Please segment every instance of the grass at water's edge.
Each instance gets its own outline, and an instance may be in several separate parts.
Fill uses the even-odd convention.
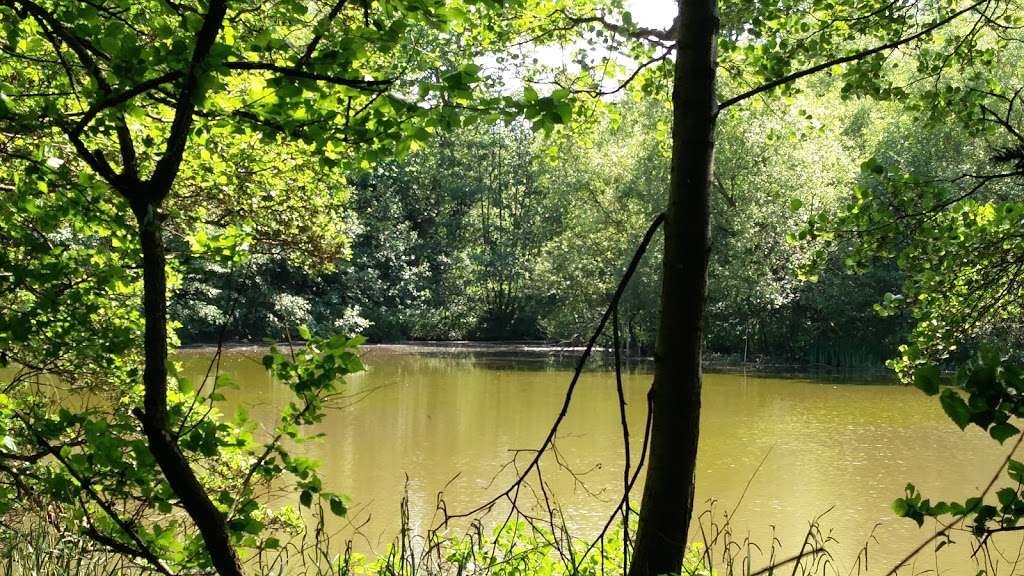
[[[248,574],[255,576],[470,576],[612,576],[626,573],[630,542],[619,522],[593,541],[572,536],[564,526],[536,517],[518,514],[518,519],[508,521],[487,533],[475,522],[467,533],[457,536],[437,534],[413,535],[407,525],[383,554],[376,558],[368,558],[352,552],[351,541],[335,545],[324,533],[294,535],[272,551],[241,550]],[[16,527],[0,524],[0,573],[11,576],[137,576],[174,572],[171,562],[162,572],[138,559],[116,554],[89,539],[81,529],[50,519],[25,519]],[[800,576],[826,574],[838,576],[826,547],[829,542],[813,522],[799,554],[784,557],[776,539],[762,547],[748,540],[734,540],[727,524],[719,526],[698,519],[705,540],[687,547],[682,576],[764,576],[784,567],[785,573]]]

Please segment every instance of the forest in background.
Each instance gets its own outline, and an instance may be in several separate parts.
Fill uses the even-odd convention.
[[[526,122],[481,124],[446,133],[399,159],[381,160],[365,173],[330,181],[341,200],[322,209],[344,239],[324,269],[305,266],[270,251],[235,267],[184,254],[181,281],[171,303],[184,343],[215,343],[221,338],[250,341],[281,340],[299,323],[326,332],[339,330],[365,334],[373,343],[412,340],[539,340],[578,345],[589,335],[651,218],[665,202],[669,178],[668,105],[635,91],[592,113],[586,120],[552,134],[534,132]],[[850,204],[855,188],[872,174],[860,175],[860,165],[872,157],[917,175],[956,175],[986,161],[991,151],[959,127],[932,122],[898,101],[885,103],[843,95],[836,79],[822,78],[783,102],[766,102],[722,115],[713,186],[712,263],[709,272],[706,351],[732,358],[820,366],[874,368],[893,356],[913,325],[904,314],[879,314],[874,305],[899,292],[904,278],[893,261],[856,273],[843,262],[850,243],[816,244],[797,237],[807,219],[834,215]],[[641,268],[620,302],[627,347],[636,355],[650,355],[654,341],[660,284],[656,253]],[[818,250],[824,250],[825,265],[811,277],[800,273]]]
[[[1020,1],[820,0],[773,3],[680,0],[673,23],[653,29],[635,23],[620,0],[271,0],[91,0],[80,2],[0,0],[0,312],[0,516],[0,558],[11,566],[32,558],[60,574],[59,562],[87,562],[107,573],[263,575],[315,564],[318,573],[452,573],[599,574],[607,563],[632,576],[713,572],[714,562],[690,546],[705,351],[841,364],[888,357],[897,377],[936,399],[958,429],[975,425],[998,443],[1023,441],[1024,368],[1019,331],[1024,295],[1022,53]],[[405,531],[384,557],[358,564],[323,538],[324,516],[346,516],[345,499],[326,484],[301,443],[321,438],[316,425],[346,398],[345,377],[364,370],[357,331],[375,338],[539,338],[585,343],[558,413],[538,447],[511,451],[516,478],[479,507],[451,516],[412,546]],[[575,538],[547,499],[542,471],[595,345],[619,338],[635,351],[656,346],[640,453],[632,454],[621,378],[616,379],[623,440],[622,495],[596,540]],[[1010,452],[988,486],[959,503],[925,499],[912,484],[892,508],[897,517],[946,522],[908,560],[957,525],[970,532],[981,551],[996,533],[1017,531],[1024,514],[1024,466]],[[261,422],[221,413],[224,389],[240,385],[221,370],[219,346],[198,379],[184,374],[172,351],[179,343],[283,337],[301,345],[270,349],[262,360],[281,406]],[[444,534],[451,517],[471,521],[507,501],[510,519],[488,537]],[[551,65],[527,54],[542,43],[571,51],[571,65]],[[546,521],[517,508],[523,486],[537,486]],[[67,543],[58,558],[27,542]],[[800,552],[792,573],[817,573]],[[641,472],[644,478],[639,509],[629,504]]]

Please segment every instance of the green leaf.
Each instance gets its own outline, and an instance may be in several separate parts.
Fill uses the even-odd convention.
[[[301,505],[306,507],[310,507],[312,502],[312,492],[308,490],[303,490],[300,494],[299,500]]]
[[[1013,459],[1008,460],[1007,468],[1008,476],[1013,480],[1020,483],[1024,483],[1024,463]]]
[[[264,524],[258,520],[252,518],[248,518],[245,523],[243,530],[250,534],[256,535],[260,533],[264,528]]]
[[[918,388],[930,396],[938,394],[939,390],[940,380],[939,371],[937,366],[929,364],[916,369],[914,375],[914,386]]]
[[[971,421],[971,416],[969,408],[960,395],[955,391],[951,389],[945,389],[940,396],[940,402],[945,412],[957,425],[963,431]]]
[[[792,198],[789,203],[789,207],[791,211],[795,212],[799,211],[803,204],[802,200],[798,198]]]
[[[1000,489],[997,493],[997,497],[1000,503],[1003,507],[1007,507],[1014,503],[1017,499],[1016,490],[1007,487],[1007,488]]]
[[[297,329],[299,335],[302,339],[307,341],[312,339],[312,335],[310,329],[305,325],[299,325]]]
[[[331,512],[339,517],[344,517],[347,513],[347,508],[341,498],[335,494],[331,494],[328,499]]]
[[[992,426],[989,430],[990,436],[1001,444],[1005,442],[1005,440],[1019,433],[1019,429],[1008,423],[1002,423]]]
[[[572,116],[572,106],[567,102],[557,102],[555,105],[555,109],[558,118],[561,123],[567,123],[571,120]]]
[[[898,499],[893,502],[892,507],[893,511],[898,517],[909,518],[915,521],[919,527],[923,525],[924,519],[924,513],[916,506],[912,502],[905,499]]]

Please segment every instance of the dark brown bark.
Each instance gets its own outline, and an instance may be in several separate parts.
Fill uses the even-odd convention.
[[[217,508],[196,476],[171,431],[167,406],[167,301],[166,255],[162,234],[162,223],[159,211],[163,200],[169,194],[178,173],[192,124],[199,81],[203,68],[222,26],[226,11],[226,0],[210,0],[208,10],[197,36],[190,64],[184,76],[175,107],[175,112],[165,150],[148,181],[142,184],[133,173],[122,176],[133,181],[133,185],[122,191],[132,208],[138,221],[143,260],[144,312],[145,326],[144,341],[145,363],[143,378],[144,390],[144,407],[138,415],[147,438],[149,449],[173,491],[201,534],[214,567],[220,576],[243,576],[244,572],[233,546],[225,515]]]
[[[140,417],[148,442],[149,448],[170,486],[201,533],[215,569],[222,576],[240,576],[244,574],[239,560],[231,543],[225,516],[213,503],[184,456],[170,430],[167,407],[167,369],[166,258],[161,225],[156,206],[150,205],[136,209],[143,256],[145,334],[144,407]]]
[[[650,576],[680,572],[693,505],[694,479],[699,430],[703,320],[709,250],[709,202],[717,108],[715,94],[717,14],[716,0],[680,0],[673,100],[673,142],[670,190],[664,230],[665,242],[660,320],[656,346],[654,383],[649,393],[653,419],[648,467],[630,576]]]

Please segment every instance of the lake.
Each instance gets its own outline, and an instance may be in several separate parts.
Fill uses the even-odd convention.
[[[910,520],[895,518],[889,506],[909,480],[934,500],[961,500],[981,492],[1007,452],[978,429],[961,432],[943,413],[937,401],[912,388],[894,385],[765,377],[736,374],[705,375],[695,514],[712,509],[706,517],[721,522],[750,484],[732,522],[733,539],[749,537],[766,549],[778,537],[784,557],[798,552],[811,519],[827,511],[820,524],[837,541],[829,545],[843,574],[849,571],[869,536],[869,573],[883,573],[930,534],[933,523],[920,529]],[[350,516],[333,527],[365,553],[381,552],[398,531],[400,500],[407,489],[411,524],[420,531],[438,524],[437,501],[441,490],[449,512],[468,511],[500,492],[514,476],[507,464],[517,449],[537,448],[555,418],[571,375],[571,365],[528,357],[497,359],[489,356],[405,353],[403,347],[368,347],[363,354],[368,371],[348,378],[345,389],[352,399],[327,417],[321,427],[327,438],[302,446],[303,453],[320,459],[325,488],[349,496]],[[584,374],[556,444],[562,467],[551,458],[543,461],[544,476],[574,531],[583,538],[594,535],[622,494],[623,446],[613,373],[600,370]],[[288,400],[288,390],[269,379],[256,349],[226,352],[221,369],[233,375],[241,388],[227,391],[227,411],[244,404],[253,418],[272,426],[277,407]],[[637,369],[624,376],[635,463],[645,420],[649,372]],[[918,560],[913,573],[935,568],[936,556],[942,571],[969,573],[969,534],[957,533],[957,543],[933,555],[931,546]],[[202,377],[210,354],[186,350],[177,355],[188,373]],[[995,543],[1013,559],[1021,540],[1006,534]]]

